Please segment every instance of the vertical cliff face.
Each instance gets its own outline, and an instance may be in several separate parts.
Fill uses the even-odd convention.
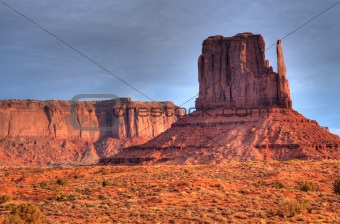
[[[174,112],[177,107],[171,102],[151,102],[147,103],[141,102],[133,102],[128,99],[122,99],[118,106],[114,101],[82,102],[78,102],[75,108],[73,120],[69,101],[46,101],[24,100],[6,100],[0,101],[0,139],[8,137],[44,137],[62,139],[76,139],[80,138],[87,141],[93,142],[105,137],[124,138],[129,138],[143,136],[151,138],[156,136],[170,127],[172,123],[176,121],[177,117],[174,113],[169,117],[170,111]]]
[[[196,108],[209,107],[209,108],[226,107],[257,107],[261,106],[268,107],[276,106],[284,108],[291,108],[291,100],[289,94],[289,87],[285,72],[281,43],[278,43],[277,49],[279,69],[279,74],[274,72],[268,61],[265,58],[265,43],[262,36],[249,33],[243,33],[230,37],[216,36],[210,37],[203,42],[202,54],[199,57],[198,62],[199,84],[200,82],[199,92],[199,96],[196,100]]]
[[[127,98],[123,98],[113,101],[77,102],[73,107],[70,101],[47,101],[25,100],[0,100],[0,166],[25,166],[71,164],[95,164],[101,157],[112,156],[129,146],[146,142],[171,127],[172,123],[176,121],[178,108],[171,102],[134,102]]]

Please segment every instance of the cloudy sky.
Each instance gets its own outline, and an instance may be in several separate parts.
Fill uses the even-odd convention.
[[[197,59],[200,53],[202,41],[212,35],[232,36],[241,32],[250,32],[263,35],[268,47],[339,1],[337,0],[311,0],[307,2],[292,0],[279,1],[275,0],[252,1],[192,0],[170,1],[158,0],[100,1],[76,0],[72,1],[66,0],[53,1],[39,0],[0,0],[0,99],[70,99],[77,94],[110,93],[123,97],[130,97],[134,100],[145,101],[172,101],[179,105],[198,94],[197,67]],[[339,3],[283,40],[282,43],[293,102],[293,107],[308,118],[317,120],[320,125],[327,126],[335,133],[340,134],[340,41],[340,3]],[[276,55],[275,46],[266,51],[266,56],[276,71]],[[194,99],[183,105],[187,108],[194,105]],[[29,19],[43,27],[45,31],[35,25]],[[113,76],[123,79],[128,85]],[[133,90],[129,85],[140,91]],[[51,35],[57,36],[60,40]]]

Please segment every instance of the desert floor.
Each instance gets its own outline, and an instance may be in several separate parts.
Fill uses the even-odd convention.
[[[285,162],[270,161],[266,162],[231,163],[223,165],[171,166],[97,166],[38,168],[22,168],[0,167],[0,195],[8,195],[11,199],[0,204],[0,210],[4,211],[7,205],[11,203],[35,203],[43,213],[45,217],[44,223],[297,223],[340,223],[340,195],[336,195],[333,191],[334,180],[340,177],[340,161],[303,161],[293,160]],[[0,221],[5,219],[8,213],[0,214]]]

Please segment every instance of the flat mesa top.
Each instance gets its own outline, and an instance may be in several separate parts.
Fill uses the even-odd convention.
[[[244,33],[239,33],[231,37],[225,37],[221,35],[209,36],[205,41],[204,39],[204,43],[206,41],[212,41],[227,40],[231,39],[248,38],[250,36],[258,36],[262,37],[262,35],[258,34],[254,34],[250,32],[242,32]]]

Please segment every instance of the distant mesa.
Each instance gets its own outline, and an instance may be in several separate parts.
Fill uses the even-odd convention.
[[[262,36],[247,32],[238,34],[232,37],[212,36],[203,41],[202,53],[198,59],[199,96],[196,100],[196,111],[173,123],[169,129],[144,144],[131,146],[112,157],[100,159],[100,164],[187,164],[226,163],[232,161],[270,160],[309,159],[340,159],[340,137],[319,126],[317,122],[306,118],[293,109],[288,80],[287,80],[281,41],[276,44],[278,72],[274,72],[265,56],[265,42]]]
[[[70,164],[79,165],[96,164],[100,158],[114,155],[124,148],[132,145],[144,143],[154,137],[168,129],[178,118],[174,112],[178,107],[171,102],[141,102],[133,101],[129,98],[121,98],[116,101],[109,100],[103,101],[96,101],[78,102],[74,114],[74,121],[71,115],[70,101],[50,100],[46,101],[32,100],[0,100],[0,166],[26,166]],[[161,109],[175,115],[167,117],[164,113],[159,117],[152,116],[151,108]],[[155,122],[161,118],[162,122]]]

